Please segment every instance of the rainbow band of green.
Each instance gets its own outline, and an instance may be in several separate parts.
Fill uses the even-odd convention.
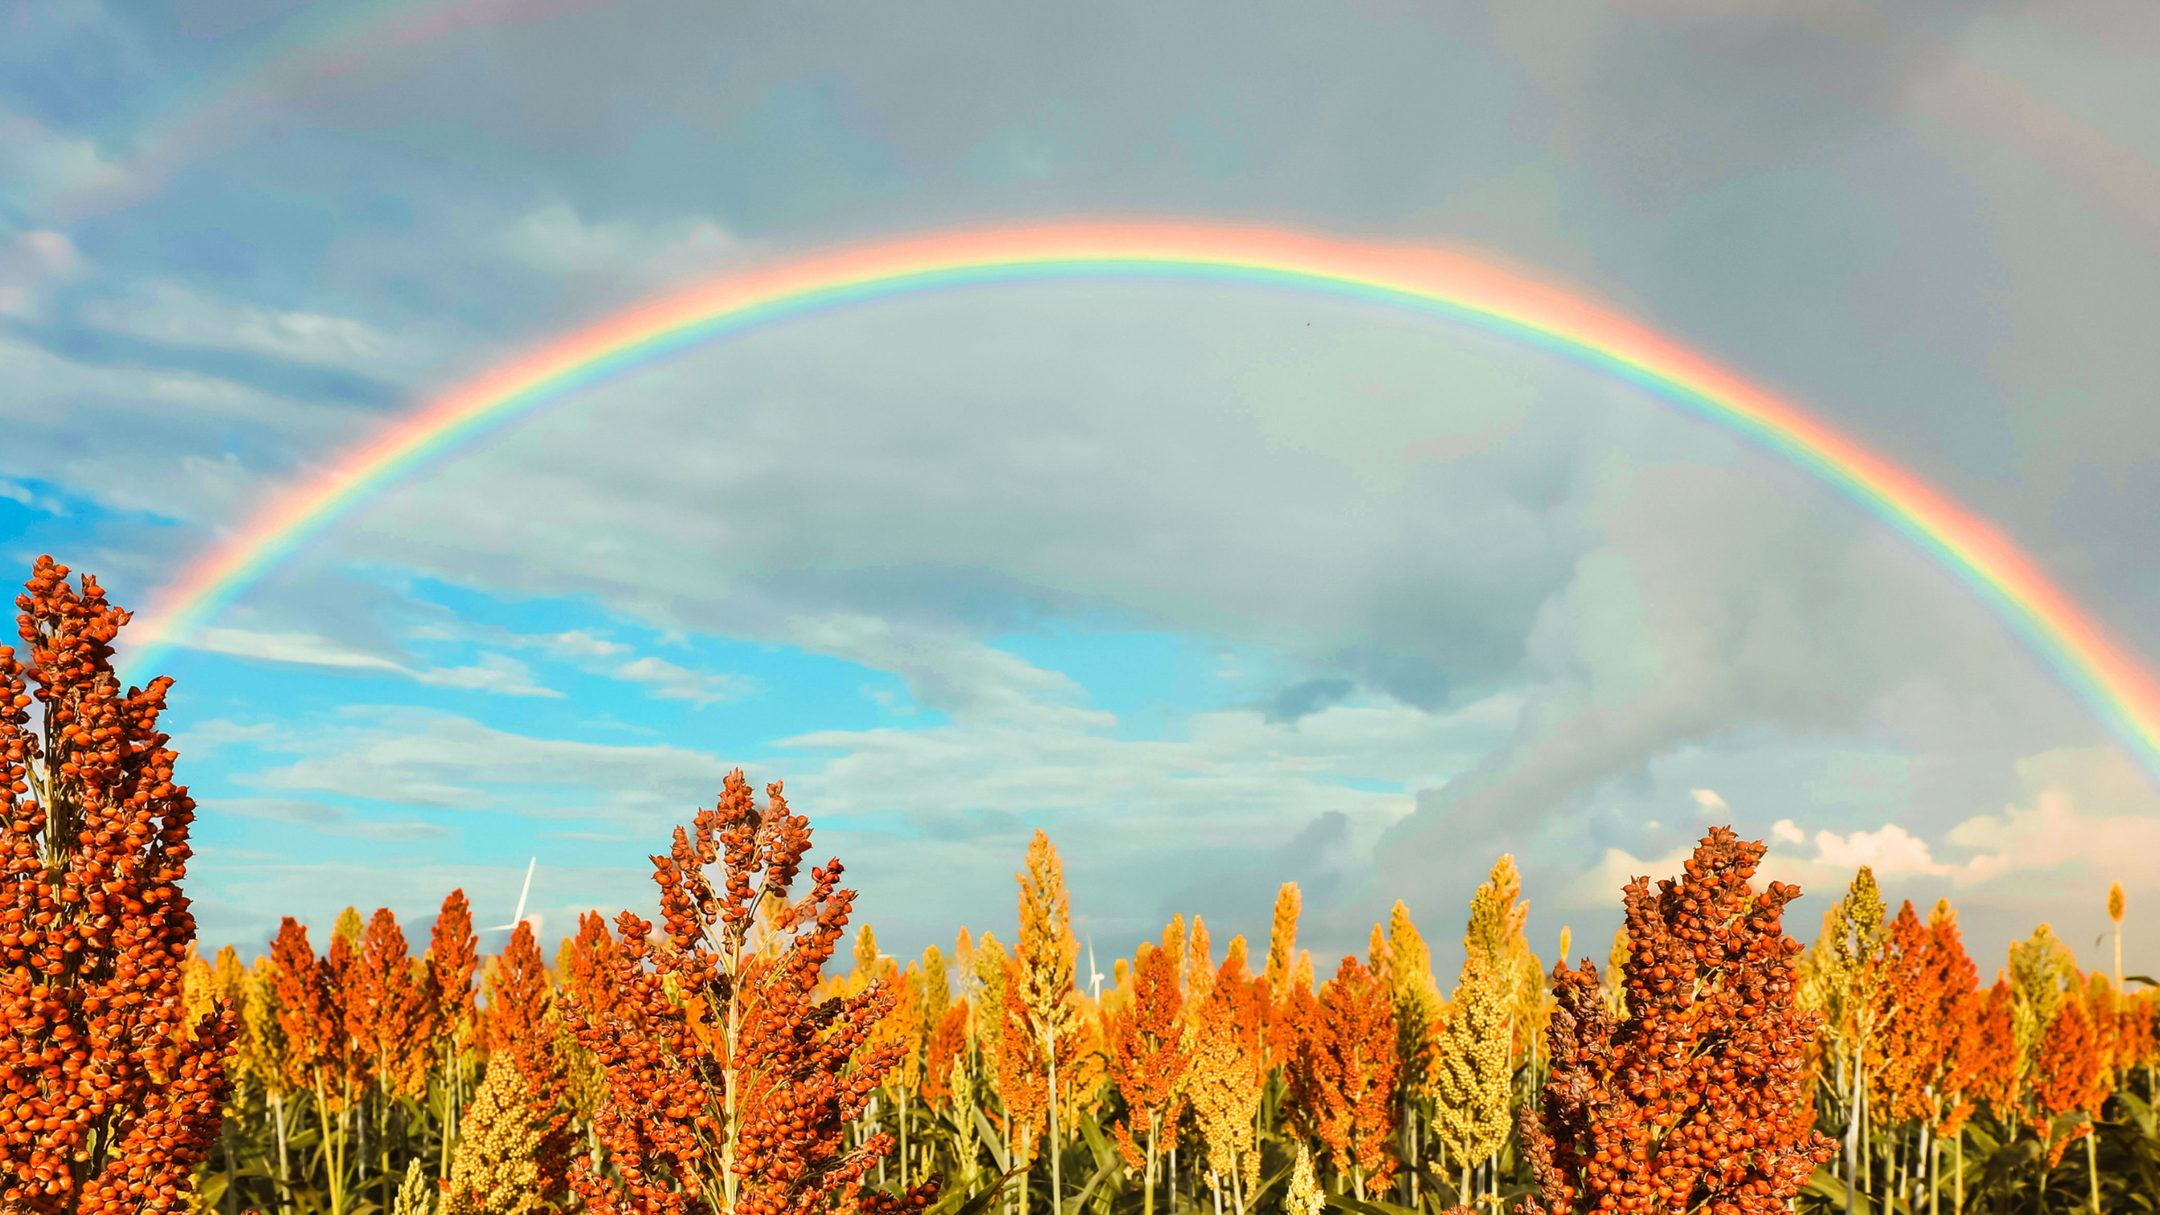
[[[424,404],[325,471],[285,493],[158,595],[134,633],[130,675],[149,670],[307,541],[415,470],[596,385],[736,334],[836,309],[907,296],[986,285],[1067,280],[1199,282],[1317,294],[1433,316],[1501,335],[1630,383],[1803,469],[1881,519],[1955,574],[2003,620],[2160,783],[2160,685],[2028,557],[1986,521],[1797,406],[1579,293],[1572,293],[1461,252],[1341,242],[1287,231],[1143,224],[1080,224],[967,232],[898,241],[780,263],[649,302],[551,343]]]

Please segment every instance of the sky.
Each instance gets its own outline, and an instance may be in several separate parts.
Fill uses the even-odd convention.
[[[1445,967],[1472,889],[1502,852],[1523,867],[1533,948],[1550,961],[1561,929],[1601,961],[1630,875],[1668,875],[1711,824],[1770,843],[1765,872],[1804,887],[1787,927],[1803,939],[1863,862],[1895,901],[1952,899],[1985,975],[2040,920],[2101,966],[2108,883],[2127,888],[2126,970],[2160,968],[2160,792],[2075,696],[1949,569],[1796,467],[1584,368],[1425,316],[1225,285],[1063,281],[913,296],[772,326],[599,386],[404,477],[280,564],[165,661],[180,769],[201,805],[188,886],[205,944],[257,952],[285,914],[324,928],[346,904],[424,924],[453,886],[472,895],[483,927],[511,923],[527,870],[544,941],[586,909],[655,911],[648,861],[736,768],[785,784],[890,953],[1014,927],[1015,872],[1038,828],[1063,855],[1077,933],[1107,966],[1176,913],[1261,940],[1281,882],[1305,891],[1302,939],[1325,968],[1403,899]],[[1290,228],[1356,240],[1456,246],[1587,293],[1803,406],[1997,525],[2150,669],[2160,663],[2160,342],[2160,13],[2142,1],[1366,0],[1335,4],[686,3],[675,0],[0,0],[0,540],[21,575],[45,551],[143,605],[291,485],[485,369],[665,291],[848,244],[981,226],[1107,218]]]

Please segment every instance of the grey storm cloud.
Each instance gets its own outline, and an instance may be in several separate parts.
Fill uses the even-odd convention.
[[[1289,723],[1348,697],[1355,689],[1355,684],[1344,678],[1325,678],[1302,681],[1285,689],[1267,706],[1266,716],[1269,721]]]
[[[1348,817],[1338,812],[1316,817],[1287,842],[1243,868],[1215,874],[1162,897],[1157,910],[1158,918],[1167,921],[1171,915],[1203,909],[1265,941],[1268,916],[1283,884],[1298,883],[1302,899],[1322,908],[1338,901],[1362,867],[1352,850],[1353,829]]]

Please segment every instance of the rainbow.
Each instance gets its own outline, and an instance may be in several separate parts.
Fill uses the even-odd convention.
[[[279,20],[268,35],[255,40],[236,56],[229,67],[166,106],[131,138],[137,150],[122,161],[91,166],[54,201],[54,213],[69,223],[129,206],[157,193],[176,170],[208,154],[239,143],[247,132],[289,113],[292,91],[318,88],[382,53],[427,42],[459,31],[534,21],[605,4],[609,0],[345,0],[307,5]]]
[[[629,309],[508,362],[420,406],[316,475],[288,489],[156,595],[132,637],[129,673],[146,672],[308,541],[421,465],[598,385],[723,338],[830,310],[923,293],[1001,283],[1086,280],[1198,282],[1306,292],[1424,314],[1494,332],[1628,382],[1809,472],[1878,517],[1957,575],[2007,623],[2155,777],[2160,781],[2160,685],[2010,539],[1915,476],[1786,400],[1591,299],[1456,251],[1356,243],[1280,230],[1131,223],[1091,223],[968,231],[885,242],[788,260],[724,277]]]

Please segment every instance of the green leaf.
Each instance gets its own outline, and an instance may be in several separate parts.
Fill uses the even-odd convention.
[[[1256,1208],[1264,1196],[1290,1176],[1294,1169],[1294,1162],[1281,1167],[1273,1174],[1263,1179],[1247,1199],[1248,1209]]]
[[[1080,1123],[1080,1130],[1099,1167],[1114,1159],[1122,1159],[1102,1131],[1099,1121],[1092,1112],[1085,1112]]]
[[[980,1141],[989,1151],[997,1167],[1002,1171],[1011,1168],[1001,1137],[979,1106],[973,1108],[972,1112],[977,1124]]]
[[[2160,1138],[2160,1134],[2156,1134],[2155,1120],[2153,1107],[2126,1087],[2117,1090],[2114,1096],[2130,1114],[2132,1119],[2139,1127],[2147,1139]]]
[[[995,1200],[1009,1181],[1024,1172],[1024,1168],[1003,1173],[984,1189],[972,1195],[963,1195],[959,1190],[941,1199],[931,1209],[931,1215],[981,1215]]]
[[[1078,1196],[1059,1204],[1060,1215],[1077,1215],[1094,1191],[1117,1165],[1114,1159],[1101,1164],[1087,1182]]]
[[[1818,1165],[1802,1192],[1824,1198],[1836,1205],[1842,1207],[1846,1194],[1845,1182],[1827,1167]]]

